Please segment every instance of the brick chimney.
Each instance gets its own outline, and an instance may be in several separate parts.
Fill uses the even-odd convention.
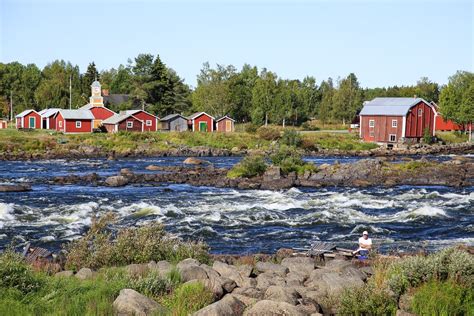
[[[109,89],[102,89],[102,96],[109,96]]]

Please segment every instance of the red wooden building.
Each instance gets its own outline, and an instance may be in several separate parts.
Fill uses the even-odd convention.
[[[103,121],[103,125],[109,133],[114,133],[119,131],[123,131],[144,132],[144,122],[141,120],[130,114],[117,114]]]
[[[61,110],[55,114],[56,126],[56,130],[65,133],[88,133],[92,132],[93,128],[93,123],[94,117],[90,111],[82,110]]]
[[[142,121],[143,121],[144,126],[143,127],[143,131],[151,131],[156,132],[158,129],[158,122],[159,118],[158,117],[143,110],[128,110],[126,111],[121,111],[120,114],[132,115],[136,118]]]
[[[435,102],[430,102],[432,105],[434,109],[435,113],[435,131],[464,131],[469,129],[469,124],[465,125],[457,124],[455,123],[451,120],[446,120],[444,119],[439,111],[438,106]]]
[[[192,115],[188,118],[193,131],[208,132],[212,132],[214,129],[214,123],[215,119],[211,116],[204,112],[197,112]]]
[[[374,100],[365,102],[362,110],[359,115],[360,117],[360,136],[364,141],[388,143],[407,142],[418,142],[424,135],[425,128],[429,130],[430,135],[434,136],[435,128],[435,110],[431,104],[420,98],[375,98]]]
[[[0,129],[6,129],[8,126],[8,121],[6,120],[1,120],[0,118]]]
[[[43,129],[50,129],[55,130],[56,128],[56,121],[55,116],[61,109],[56,108],[52,108],[50,109],[45,109],[39,112],[38,112],[41,116],[42,120],[41,127]]]
[[[86,110],[91,112],[94,117],[93,128],[98,128],[102,125],[103,121],[117,114],[113,111],[109,109],[104,106],[98,106],[90,104],[81,107],[80,110]]]
[[[41,127],[41,117],[39,113],[34,110],[30,109],[31,110],[26,110],[17,115],[16,116],[16,128],[19,129],[28,129],[26,128],[33,129],[40,129]]]
[[[234,130],[234,126],[235,120],[226,115],[216,120],[216,131],[219,132],[233,132]]]

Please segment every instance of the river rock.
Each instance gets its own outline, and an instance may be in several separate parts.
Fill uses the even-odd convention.
[[[237,316],[242,315],[246,307],[244,303],[239,300],[231,294],[227,294],[220,300],[210,305],[209,305],[194,313],[193,316],[209,316],[213,315],[226,316]]]
[[[204,164],[210,162],[193,157],[187,157],[183,162],[183,164],[198,165]]]
[[[162,169],[158,166],[154,165],[150,165],[148,166],[144,169],[151,171],[156,171]]]
[[[31,191],[31,186],[26,184],[6,184],[4,185],[0,185],[0,192],[20,192]]]
[[[273,315],[304,316],[304,314],[295,306],[285,302],[278,302],[270,300],[263,300],[258,302],[249,309],[245,311],[244,316],[264,316]]]
[[[256,299],[262,299],[264,295],[264,293],[262,290],[252,287],[240,287],[242,288],[237,288],[231,293],[233,294],[237,294],[245,296]]]
[[[107,178],[106,177],[105,183],[109,186],[114,187],[118,187],[127,185],[129,181],[128,180],[127,178],[121,175],[119,176],[111,176]]]
[[[148,264],[148,269],[149,267],[150,271],[153,271],[157,273],[161,276],[163,277],[170,273],[173,269],[173,265],[172,265],[167,261],[163,261],[165,260],[157,262],[152,261],[149,263]]]
[[[127,168],[121,168],[119,174],[121,175],[128,176],[133,175],[133,171],[132,173],[131,169]]]
[[[75,275],[75,277],[81,280],[85,280],[92,279],[96,276],[97,273],[89,268],[81,268]]]
[[[192,265],[199,266],[200,264],[198,260],[192,258],[188,258],[179,262],[176,267],[179,271],[182,267]]]
[[[268,182],[266,181],[270,181],[279,180],[281,177],[281,168],[277,166],[271,166],[269,167],[268,167],[263,176],[263,181]]]
[[[313,259],[309,257],[292,257],[290,258],[286,258],[282,260],[281,265],[288,268],[290,272],[294,272],[303,274],[307,276],[309,276],[311,272],[315,269],[315,264]]]
[[[289,286],[302,286],[309,275],[305,272],[291,272],[287,274],[286,279],[286,284]]]
[[[113,308],[116,315],[123,316],[145,316],[155,314],[162,314],[166,313],[166,309],[156,302],[141,294],[131,289],[122,289],[119,295],[113,303]]]
[[[64,270],[66,271],[62,271],[55,273],[55,275],[53,276],[58,277],[70,277],[74,275],[74,272],[70,270]]]
[[[286,275],[289,271],[290,270],[286,267],[281,265],[268,262],[258,262],[256,265],[256,270],[259,272],[263,273],[267,272],[271,272],[281,276],[286,276]]]
[[[264,297],[265,299],[270,300],[281,302],[285,302],[290,304],[295,305],[297,304],[300,297],[299,293],[297,292],[293,289],[289,287],[275,286],[270,286],[265,292]]]
[[[266,272],[258,275],[256,279],[257,283],[256,287],[259,289],[264,289],[266,290],[269,286],[276,285],[283,286],[287,285],[285,279],[281,276],[272,272]]]
[[[194,265],[186,265],[178,269],[179,270],[183,281],[186,282],[192,280],[204,280],[208,279],[208,276],[206,272],[202,267]]]
[[[235,266],[232,266],[222,262],[218,261],[214,261],[213,265],[213,269],[219,273],[222,277],[225,277],[230,279],[236,282],[237,286],[242,287],[249,286],[250,281],[243,277],[242,276],[239,272]]]

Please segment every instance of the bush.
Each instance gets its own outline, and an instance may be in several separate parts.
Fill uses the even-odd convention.
[[[269,126],[261,126],[261,127],[257,129],[257,134],[260,138],[265,140],[270,141],[278,140],[281,136],[280,128]]]
[[[302,159],[302,155],[293,148],[287,147],[285,146],[280,148],[277,152],[271,155],[270,158],[273,164],[280,167],[282,172],[285,174],[292,172],[296,172],[299,174],[303,174],[306,170],[315,172],[317,170],[315,165],[311,163],[307,163]]]
[[[397,308],[397,303],[395,299],[389,295],[388,291],[384,289],[379,289],[370,284],[367,284],[360,288],[354,288],[346,289],[342,294],[340,298],[340,308],[337,312],[342,315],[395,315]]]
[[[281,141],[281,143],[287,146],[299,147],[302,143],[302,139],[300,135],[296,130],[292,129],[285,129],[282,136]]]
[[[248,133],[252,133],[252,134],[257,132],[258,128],[258,125],[251,123],[249,123],[245,125],[244,130],[244,131]]]
[[[164,299],[162,303],[171,310],[173,311],[173,315],[189,315],[210,304],[213,302],[213,294],[200,283],[196,282],[197,283],[192,283],[184,284],[179,287],[173,292],[171,296]]]
[[[172,290],[173,286],[168,280],[164,279],[157,273],[149,273],[145,276],[130,280],[130,287],[143,295],[156,298],[168,293]]]
[[[17,290],[22,293],[25,294],[36,291],[43,285],[43,279],[40,274],[34,272],[27,264],[20,255],[16,253],[12,250],[8,249],[4,253],[0,255],[0,288],[8,288]]]
[[[227,177],[232,178],[237,178],[242,177],[249,178],[261,175],[266,171],[267,166],[265,162],[264,157],[260,155],[251,155],[243,158],[242,161],[237,164],[231,169],[227,172]]]
[[[110,266],[119,266],[134,263],[144,263],[153,260],[157,261],[166,260],[173,262],[177,262],[186,258],[195,258],[202,262],[209,262],[208,246],[201,242],[186,242],[166,233],[162,224],[158,223],[150,223],[144,226],[140,227],[125,228],[118,231],[114,237],[109,227],[115,220],[115,216],[109,213],[98,219],[94,219],[90,229],[84,236],[72,242],[66,246],[67,253],[66,264],[66,268],[77,269],[84,267],[88,267],[94,269]]]
[[[430,131],[429,127],[426,127],[423,131],[423,139],[424,143],[428,144],[432,144],[433,143],[433,139],[432,134]]]
[[[431,281],[416,289],[411,302],[411,311],[419,315],[471,315],[474,311],[474,289],[471,287],[465,287],[457,284],[453,281],[442,282],[436,281]]]

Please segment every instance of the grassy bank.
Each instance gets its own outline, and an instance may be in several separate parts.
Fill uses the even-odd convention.
[[[154,132],[138,133],[120,132],[116,134],[95,133],[91,134],[63,134],[44,130],[24,131],[19,131],[12,129],[0,130],[0,151],[16,153],[42,154],[48,151],[60,154],[66,154],[72,150],[80,150],[86,147],[92,147],[99,151],[114,151],[119,154],[125,154],[138,150],[152,154],[156,152],[171,150],[184,147],[195,147],[202,146],[215,149],[240,150],[250,149],[269,150],[278,143],[284,143],[284,129],[276,127],[262,127],[253,132],[215,133],[196,133],[190,132],[176,133]],[[298,148],[310,151],[320,149],[363,150],[376,148],[377,145],[361,142],[356,135],[345,133],[310,133],[299,136]]]

